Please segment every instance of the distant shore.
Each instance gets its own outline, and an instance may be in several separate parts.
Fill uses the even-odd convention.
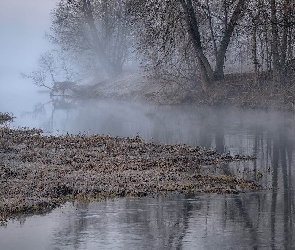
[[[205,93],[199,88],[192,86],[192,83],[182,82],[174,79],[174,80],[147,77],[138,72],[128,72],[115,79],[102,81],[96,80],[92,81],[81,89],[81,97],[94,98],[110,98],[124,100],[129,100],[146,101],[166,105],[171,105],[188,104],[210,106],[231,106],[255,109],[273,109],[294,112],[295,96],[295,77],[290,76],[286,77],[285,83],[277,84],[273,83],[268,76],[263,77],[256,83],[253,73],[229,74],[225,75],[225,79],[213,83]]]
[[[212,150],[206,150],[200,147],[192,147],[184,145],[163,145],[151,142],[145,142],[140,137],[128,138],[95,135],[89,136],[84,135],[44,136],[41,130],[35,129],[12,129],[5,127],[0,127],[0,180],[1,184],[0,195],[0,221],[4,222],[12,216],[22,214],[46,211],[54,208],[67,201],[76,200],[83,200],[88,201],[116,197],[134,196],[139,197],[170,192],[193,193],[239,193],[247,190],[260,189],[260,185],[254,182],[233,177],[203,174],[199,171],[201,166],[237,161],[252,160],[251,156],[232,156],[228,154],[222,155]]]

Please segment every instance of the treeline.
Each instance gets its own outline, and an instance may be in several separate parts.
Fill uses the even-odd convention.
[[[293,62],[295,42],[295,1],[289,0],[146,0],[61,0],[52,12],[52,22],[51,31],[48,37],[52,43],[58,45],[58,53],[43,56],[43,65],[39,71],[39,79],[44,79],[40,75],[51,72],[50,77],[55,81],[53,72],[56,65],[56,61],[60,61],[60,66],[69,78],[75,74],[69,74],[69,69],[90,74],[115,76],[120,74],[125,65],[139,58],[142,66],[154,75],[188,81],[200,86],[205,90],[214,82],[223,78],[226,73],[253,71],[258,82],[261,74],[270,74],[274,82],[282,83],[290,66]]]
[[[227,68],[231,68],[233,72],[239,71],[239,67],[229,67],[233,64],[254,71],[258,81],[260,72],[271,72],[274,81],[283,82],[286,71],[294,56],[295,29],[295,2],[290,0],[214,0],[180,0],[176,1],[170,0],[161,1],[157,0],[144,1],[136,0],[130,0],[128,8],[134,24],[140,26],[139,33],[141,49],[152,66],[160,67],[168,74],[176,74],[191,79],[200,77],[203,89],[215,81],[223,78]]]

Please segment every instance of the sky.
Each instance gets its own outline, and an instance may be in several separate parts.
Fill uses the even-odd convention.
[[[10,112],[19,118],[24,111],[32,110],[34,106],[39,102],[44,102],[44,96],[36,94],[41,89],[32,83],[32,79],[25,79],[21,77],[21,73],[29,74],[38,68],[38,59],[40,55],[50,49],[53,46],[45,39],[45,32],[50,32],[50,13],[56,5],[57,0],[0,0],[0,90],[0,112]]]
[[[0,32],[1,36],[0,43],[0,74],[10,74],[22,71],[32,71],[37,64],[38,56],[49,48],[50,44],[45,38],[45,32],[50,30],[50,11],[55,7],[57,0],[0,0]],[[4,83],[0,82],[1,86]]]

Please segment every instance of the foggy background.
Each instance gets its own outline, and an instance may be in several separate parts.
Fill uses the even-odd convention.
[[[32,70],[33,67],[37,65],[37,59],[40,54],[45,51],[51,46],[48,41],[44,37],[45,31],[49,31],[50,25],[50,12],[54,7],[57,1],[51,0],[28,0],[24,1],[20,0],[8,1],[1,0],[0,5],[0,29],[1,33],[0,48],[1,58],[0,62],[1,72],[1,76],[4,74],[18,74],[22,71]],[[1,81],[1,88],[6,86],[5,82]]]
[[[45,38],[45,32],[50,30],[50,12],[54,7],[57,1],[55,0],[18,0],[8,1],[0,0],[0,31],[1,35],[0,44],[0,96],[0,112],[12,112],[16,115],[17,110],[16,106],[22,105],[23,110],[30,109],[38,100],[29,97],[41,88],[39,88],[33,84],[31,80],[22,78],[20,73],[25,73],[30,71],[37,67],[38,63],[38,56],[53,46]],[[44,96],[39,96],[39,98],[44,98]]]

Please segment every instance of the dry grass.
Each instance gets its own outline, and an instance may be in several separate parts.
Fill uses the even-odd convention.
[[[41,130],[33,129],[20,129],[14,130],[7,128],[0,128],[0,219],[4,220],[18,213],[29,213],[51,209],[69,200],[77,199],[82,200],[102,199],[110,197],[133,196],[141,196],[169,192],[194,192],[235,193],[250,189],[256,189],[260,187],[253,182],[226,176],[204,175],[199,172],[200,166],[240,160],[251,160],[251,157],[240,156],[222,155],[212,150],[205,150],[200,147],[191,147],[184,145],[164,145],[143,141],[140,137],[128,138],[95,135],[89,136],[84,135],[44,136]]]

